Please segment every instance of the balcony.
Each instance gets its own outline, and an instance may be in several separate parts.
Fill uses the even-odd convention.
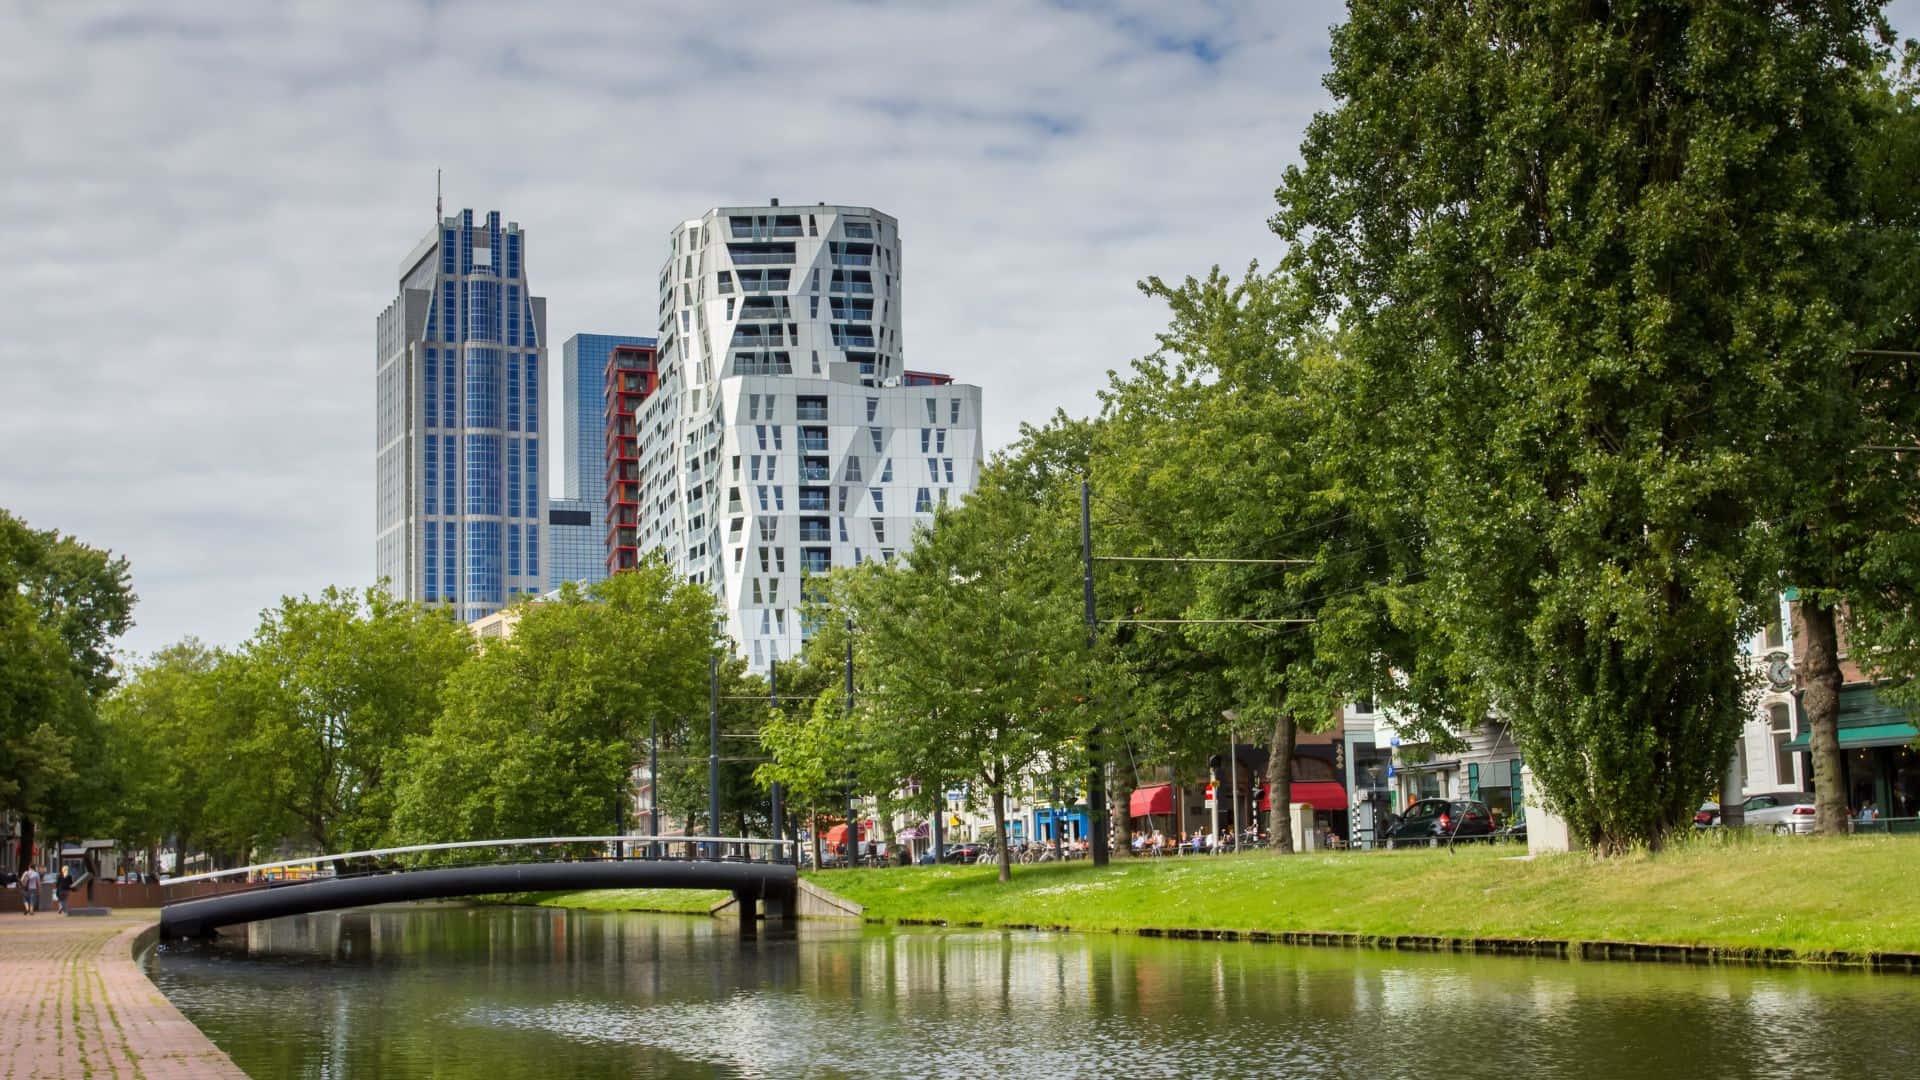
[[[798,447],[802,452],[809,453],[824,454],[828,452],[828,435],[825,429],[803,427],[798,430]]]
[[[828,407],[825,399],[813,398],[799,398],[796,403],[796,418],[803,422],[811,421],[825,423],[828,419]]]
[[[845,348],[861,348],[870,349],[876,347],[876,338],[870,334],[857,334],[845,332],[836,328],[832,336],[833,344]]]
[[[802,548],[800,552],[801,557],[800,561],[802,571],[812,574],[819,574],[828,572],[832,567],[830,549],[824,548]]]
[[[838,293],[872,294],[874,290],[870,282],[861,282],[857,281],[847,282],[836,281],[830,284],[829,292]]]
[[[826,512],[830,510],[828,489],[823,488],[801,488],[799,494],[798,510],[805,512]]]
[[[766,265],[792,265],[795,261],[795,248],[793,244],[728,244],[729,259],[737,266]]]
[[[871,266],[874,258],[869,254],[862,254],[837,252],[832,255],[832,264],[836,266],[859,267]]]

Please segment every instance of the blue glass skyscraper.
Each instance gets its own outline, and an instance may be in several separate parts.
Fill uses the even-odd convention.
[[[563,343],[561,380],[563,400],[561,431],[565,496],[549,505],[549,588],[556,588],[564,581],[591,583],[606,578],[606,427],[605,372],[611,351],[616,345],[654,345],[654,338],[622,335],[574,334]],[[580,513],[590,514],[590,520],[581,523]]]
[[[524,235],[517,223],[502,224],[497,210],[476,225],[471,209],[443,219],[401,263],[397,297],[377,319],[376,569],[395,595],[453,607],[462,620],[475,620],[545,586],[543,531],[549,496],[541,479],[545,298],[532,296],[526,281]]]

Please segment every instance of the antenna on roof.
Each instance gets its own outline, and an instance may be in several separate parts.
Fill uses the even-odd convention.
[[[442,169],[436,168],[436,200],[435,223],[437,229],[443,219],[443,204],[441,184]]]

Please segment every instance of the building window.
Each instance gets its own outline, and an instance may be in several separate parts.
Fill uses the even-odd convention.
[[[1790,707],[1782,702],[1770,706],[1770,729],[1775,752],[1775,776],[1777,786],[1792,785],[1795,781],[1794,754],[1785,748],[1795,737]]]
[[[869,491],[874,510],[878,512],[884,512],[884,489],[877,487],[870,487]]]
[[[863,480],[861,459],[856,456],[852,456],[847,459],[845,480],[854,481],[859,481]]]
[[[1764,648],[1773,649],[1784,647],[1785,642],[1784,630],[1779,612],[1779,599],[1776,595],[1773,602],[1765,629],[1764,642]]]
[[[954,472],[953,461],[950,457],[942,460],[943,469],[946,482],[950,484],[954,482]]]
[[[937,410],[937,399],[929,398],[924,401],[927,423],[932,424],[936,424],[938,419]]]
[[[931,429],[925,428],[921,428],[920,433],[921,452],[925,453],[930,450],[931,440]]]
[[[880,481],[884,483],[893,481],[893,477],[892,463],[890,457],[883,462],[883,469]]]
[[[916,490],[915,512],[920,513],[932,512],[933,507],[931,492],[929,488],[921,487]]]
[[[958,425],[960,421],[961,409],[961,399],[957,398],[953,398],[950,402],[950,423],[954,425]]]
[[[885,518],[876,517],[871,519],[871,525],[876,542],[884,544],[886,541]]]

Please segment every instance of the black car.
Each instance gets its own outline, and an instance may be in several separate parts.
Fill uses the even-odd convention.
[[[1451,839],[1466,840],[1487,838],[1493,832],[1491,811],[1485,803],[1469,800],[1424,799],[1411,804],[1386,832],[1386,842],[1389,847],[1438,845]]]

